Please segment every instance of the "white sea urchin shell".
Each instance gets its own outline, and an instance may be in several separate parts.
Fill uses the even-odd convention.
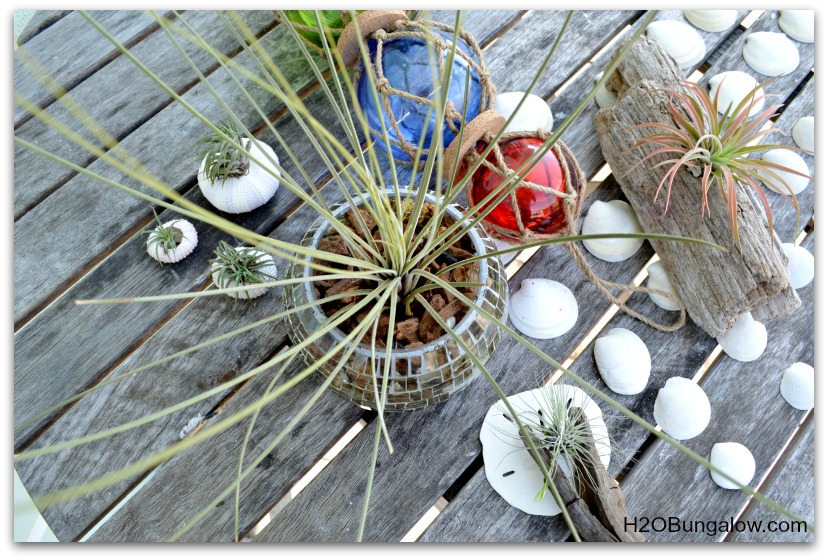
[[[683,69],[691,67],[701,62],[706,54],[706,47],[703,39],[695,29],[686,23],[674,20],[659,20],[649,24],[646,31],[646,35],[663,47],[668,54],[674,58],[679,67]]]
[[[696,27],[705,31],[712,32],[720,32],[725,30],[734,24],[738,15],[737,10],[684,10],[684,15],[687,20]]]
[[[806,363],[798,362],[791,365],[783,374],[780,386],[780,391],[783,397],[790,405],[799,410],[807,410],[814,407],[815,402],[814,391],[814,368]]]
[[[513,324],[519,331],[527,336],[538,339],[551,339],[562,335],[569,331],[576,323],[578,315],[578,307],[576,299],[570,290],[561,283],[546,279],[526,279],[521,282],[520,289],[509,297],[509,318]]]
[[[639,233],[643,231],[631,206],[626,202],[619,200],[614,200],[609,202],[595,201],[590,207],[582,225],[582,234]],[[583,244],[589,252],[598,258],[610,262],[620,262],[634,255],[643,244],[644,239],[626,238],[608,238],[602,239],[583,240]]]
[[[810,151],[814,150],[814,116],[807,116],[799,119],[792,129],[792,136],[795,142],[799,147]]]
[[[550,107],[543,99],[533,94],[529,94],[505,132],[515,132],[544,130],[551,131],[554,121]],[[507,119],[511,116],[518,104],[526,92],[512,92],[498,93],[495,100],[495,110]]]
[[[781,10],[778,22],[779,26],[788,36],[797,41],[805,43],[814,43],[815,28],[814,23],[814,10]]]
[[[814,257],[808,250],[803,247],[788,243],[783,243],[782,247],[788,259],[788,263],[787,267],[792,287],[797,290],[806,286],[812,282],[814,278]]]
[[[617,97],[607,88],[606,84],[596,92],[595,99],[600,108],[605,109],[614,106],[617,102]],[[603,71],[596,75],[595,80],[596,83],[602,79],[604,73]]]
[[[714,99],[718,91],[718,99],[716,107],[719,113],[725,114],[729,107],[732,112],[744,99],[750,95],[751,91],[759,85],[758,81],[748,74],[738,71],[728,71],[717,74],[709,80],[710,98]],[[760,112],[764,104],[764,90],[760,87],[753,96],[754,102],[751,106],[748,115],[751,117]]]
[[[597,339],[594,346],[594,355],[599,373],[606,384],[613,392],[624,395],[632,395],[640,393],[645,388],[651,372],[651,358],[646,345],[635,333],[623,328],[613,328],[604,336]]]
[[[742,486],[747,486],[753,478],[756,468],[755,460],[751,452],[744,445],[734,442],[723,442],[713,445],[710,454],[710,463],[715,467],[723,471],[736,480],[740,484],[736,484],[718,473],[711,471],[711,477],[717,485],[725,489],[738,489]]]
[[[246,146],[252,157],[247,175],[235,178],[218,179],[213,185],[205,175],[204,170],[206,160],[202,160],[198,174],[198,184],[204,196],[213,206],[222,211],[235,214],[248,212],[262,206],[274,196],[280,184],[280,173],[274,162],[279,163],[278,158],[273,150],[266,144],[257,140],[252,142],[248,138]],[[262,163],[261,167],[256,162]]]
[[[174,219],[163,224],[162,227],[166,228],[173,227],[181,231],[182,237],[182,241],[171,251],[166,251],[155,232],[149,234],[147,242],[147,253],[153,258],[163,263],[175,263],[180,261],[191,254],[197,245],[198,240],[198,236],[194,226],[188,221],[181,219]]]
[[[717,338],[717,342],[721,345],[724,351],[729,357],[742,362],[750,362],[759,358],[763,353],[767,345],[767,331],[763,324],[754,320],[750,312],[746,312],[739,316],[733,325],[721,336]]]
[[[762,173],[764,184],[776,192],[786,194],[799,194],[810,184],[810,171],[806,162],[802,157],[790,150],[784,149],[771,149],[762,156],[762,160],[786,167],[805,175],[805,177],[789,172],[776,169],[771,169],[774,173],[782,178],[790,189],[786,188],[784,184],[775,178],[770,176],[766,173]]]
[[[678,440],[686,440],[691,439],[701,434],[708,425],[711,415],[711,409],[708,397],[700,387],[689,379],[678,377],[673,377],[667,380],[663,388],[659,390],[654,406],[654,418],[656,422],[668,435]]]
[[[494,490],[512,506],[532,515],[554,516],[561,513],[550,492],[546,492],[541,500],[535,499],[544,482],[542,473],[521,441],[517,425],[510,418],[508,410],[501,400],[490,407],[483,422],[480,433],[486,477]],[[570,406],[581,408],[588,419],[599,456],[604,467],[608,467],[611,453],[607,428],[598,405],[581,389],[568,385],[555,384],[506,397],[521,419],[533,414],[536,424],[538,411],[542,411],[545,418],[552,418],[550,403],[571,401]],[[559,460],[559,465],[567,476],[571,475],[569,467]]]
[[[269,262],[270,264],[261,267],[258,272],[270,282],[277,277],[277,269],[274,260],[270,254],[256,249],[254,254],[258,255],[256,262]],[[248,289],[234,292],[228,292],[227,295],[236,299],[254,299],[266,293],[270,289],[267,287],[258,287],[252,283]],[[218,271],[211,271],[213,281],[219,289],[241,287],[241,285],[234,281],[224,280],[220,279]],[[237,249],[245,249],[245,247],[237,247]]]
[[[795,44],[784,34],[771,32],[757,32],[751,34],[746,38],[743,50],[743,57],[746,63],[755,71],[766,76],[786,75],[794,71],[798,66],[800,61],[799,52]]]
[[[649,266],[647,270],[648,274],[647,288],[666,292],[672,295],[674,299],[668,298],[659,294],[648,292],[648,295],[654,303],[663,309],[670,311],[677,311],[681,309],[677,302],[681,301],[678,294],[669,277],[661,261],[657,261]]]

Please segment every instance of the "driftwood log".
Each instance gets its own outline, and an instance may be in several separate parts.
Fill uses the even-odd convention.
[[[640,165],[635,164],[648,153],[640,149],[624,153],[651,130],[628,130],[632,126],[646,122],[674,123],[668,108],[670,96],[659,89],[684,80],[684,76],[673,59],[654,41],[641,37],[609,80],[607,87],[619,97],[616,106],[597,112],[595,123],[603,153],[623,191],[633,208],[644,231],[685,236],[712,242],[727,248],[728,253],[693,244],[651,241],[692,320],[713,337],[722,335],[741,313],[750,311],[756,320],[765,321],[787,314],[800,305],[800,300],[791,285],[787,271],[787,261],[778,239],[772,239],[764,213],[754,195],[738,189],[738,230],[742,247],[733,242],[726,204],[718,188],[711,189],[709,195],[710,214],[701,217],[701,181],[684,168],[677,175],[671,191],[669,210],[665,212],[665,191],[655,200],[655,195],[666,168],[652,168],[660,159],[654,158]]]

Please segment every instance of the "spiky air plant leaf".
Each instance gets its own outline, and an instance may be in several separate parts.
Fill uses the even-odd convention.
[[[243,152],[238,150],[234,145],[215,131],[197,140],[196,144],[200,148],[199,161],[205,161],[204,172],[207,179],[214,185],[219,178],[222,183],[228,178],[237,178],[245,175],[249,172],[250,162],[247,155]],[[238,130],[235,124],[231,121],[222,121],[216,125],[224,135],[230,138],[237,144],[247,149],[249,143]]]
[[[656,191],[655,202],[666,184],[665,212],[669,209],[670,197],[675,177],[685,167],[696,177],[701,177],[700,193],[702,217],[710,212],[708,192],[714,184],[718,186],[727,205],[733,241],[738,242],[738,208],[736,196],[738,188],[752,189],[764,207],[772,236],[773,220],[771,209],[761,185],[763,178],[768,177],[778,180],[785,188],[781,189],[766,181],[766,185],[780,194],[797,209],[797,232],[799,228],[799,206],[794,192],[778,172],[782,171],[805,177],[809,177],[795,170],[751,156],[752,153],[773,149],[784,149],[812,153],[805,150],[784,145],[759,143],[765,136],[781,130],[766,125],[783,104],[774,104],[750,119],[749,114],[753,106],[762,105],[764,96],[756,93],[774,79],[773,78],[758,85],[735,106],[729,105],[721,117],[717,110],[719,94],[724,87],[718,87],[713,100],[702,86],[691,82],[671,83],[672,89],[658,89],[670,96],[669,108],[675,124],[671,125],[658,122],[645,122],[629,129],[656,129],[657,131],[636,142],[626,153],[641,148],[649,151],[636,165],[646,162],[658,156],[666,155],[670,157],[656,163],[653,168],[667,168]]]

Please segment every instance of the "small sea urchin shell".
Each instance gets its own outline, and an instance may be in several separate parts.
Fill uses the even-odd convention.
[[[665,270],[663,262],[657,261],[647,268],[648,275],[647,288],[654,290],[659,290],[672,295],[673,299],[664,296],[656,293],[648,292],[648,295],[654,303],[663,309],[670,311],[677,311],[681,309],[678,303],[681,301],[677,292]]]
[[[558,282],[546,279],[526,279],[521,282],[520,289],[509,298],[509,318],[513,324],[519,331],[527,336],[538,339],[551,339],[562,335],[569,331],[576,323],[578,315],[578,304],[570,289]]]
[[[205,159],[201,162],[198,174],[198,184],[204,196],[213,206],[222,211],[235,214],[248,212],[262,206],[274,196],[280,184],[280,173],[276,165],[279,161],[274,151],[262,141],[246,139],[246,146],[254,161],[250,161],[247,174],[240,177],[219,178],[212,184],[205,173]]]
[[[261,296],[269,290],[269,287],[264,287],[258,286],[254,283],[248,284],[240,283],[222,277],[221,272],[218,265],[214,264],[211,267],[211,276],[217,288],[233,288],[245,286],[249,286],[249,289],[232,292],[228,292],[227,295],[235,299],[253,299]],[[249,251],[259,265],[257,273],[264,281],[269,282],[275,280],[277,276],[277,269],[274,261],[271,255],[263,251],[247,247],[237,247],[236,250],[242,250]]]
[[[768,172],[762,173],[764,184],[776,192],[788,195],[792,192],[794,194],[798,194],[805,190],[810,182],[810,172],[807,164],[803,158],[797,154],[787,149],[774,149],[768,151],[762,156],[762,160],[768,162],[780,165],[805,175],[804,177],[790,172],[777,169],[769,169],[785,181],[787,187],[779,180],[767,174]]]
[[[529,94],[512,121],[505,130],[506,133],[512,132],[535,131],[539,130],[552,131],[554,120],[550,107],[543,99],[533,94]],[[499,93],[495,100],[495,110],[507,119],[514,113],[517,106],[526,92],[511,92]]]
[[[806,116],[801,118],[800,118],[794,126],[792,132],[792,136],[795,142],[799,147],[810,151],[814,150],[814,116]]]
[[[743,49],[743,57],[746,63],[755,71],[766,76],[786,75],[794,71],[799,65],[800,61],[799,52],[795,44],[784,34],[771,32],[757,32],[749,35],[745,41]]]
[[[814,43],[815,28],[814,21],[814,10],[781,10],[778,21],[779,27],[791,38],[797,41],[805,43]]]
[[[788,263],[787,267],[792,287],[797,290],[806,286],[812,282],[814,278],[814,257],[808,250],[803,247],[788,243],[783,243],[782,247],[788,259]]]
[[[674,20],[659,20],[649,24],[645,34],[660,45],[670,56],[674,58],[679,67],[683,69],[691,67],[701,62],[706,54],[706,47],[703,39],[695,29],[686,23]]]
[[[626,202],[619,200],[615,200],[608,202],[596,201],[591,205],[582,225],[582,234],[639,233],[643,231],[631,206]],[[635,254],[643,244],[644,239],[628,238],[608,238],[606,239],[598,239],[584,240],[583,243],[589,252],[598,258],[610,262],[619,262],[625,260]]]
[[[780,386],[780,391],[783,397],[790,405],[799,410],[808,410],[814,407],[815,402],[814,391],[814,368],[807,364],[801,362],[797,362],[788,367],[783,374]]]
[[[180,261],[190,255],[198,244],[198,236],[194,226],[188,221],[181,219],[176,219],[164,223],[162,226],[149,233],[146,246],[148,255],[162,263],[175,263]],[[177,234],[175,237],[176,247],[170,250],[165,247],[161,239],[160,232],[161,228],[168,229],[173,228],[173,232]]]
[[[717,74],[709,79],[710,98],[714,100],[718,91],[718,99],[716,107],[719,113],[726,114],[729,106],[732,113],[741,101],[749,95],[759,84],[751,75],[738,71],[729,71]],[[754,93],[754,99],[759,101],[752,104],[749,113],[750,118],[759,113],[764,105],[764,90],[760,88]]]
[[[668,379],[663,388],[659,390],[654,406],[654,418],[657,424],[662,427],[665,433],[678,440],[687,440],[695,437],[702,433],[709,423],[711,415],[711,409],[709,399],[703,390],[691,380],[680,377],[673,377]]]
[[[738,14],[737,10],[684,10],[684,15],[687,20],[696,27],[708,32],[720,32],[725,30],[732,26],[736,21]]]
[[[733,325],[721,336],[717,338],[717,342],[721,345],[724,351],[729,357],[742,362],[750,362],[756,360],[763,354],[767,344],[767,331],[763,324],[754,320],[750,312],[746,312],[738,317]]]
[[[613,392],[624,395],[633,395],[642,392],[646,386],[651,370],[651,358],[646,345],[635,333],[623,328],[613,328],[605,335],[596,340],[594,346],[594,355],[599,373],[606,384]]]
[[[740,484],[737,484],[720,474],[711,470],[711,477],[717,485],[725,489],[738,489],[742,486],[748,486],[754,476],[756,468],[755,460],[749,449],[740,443],[732,442],[723,442],[713,445],[710,454],[710,463],[715,467],[723,471],[736,480]]]

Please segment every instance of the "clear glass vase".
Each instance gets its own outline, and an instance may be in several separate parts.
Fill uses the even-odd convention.
[[[472,382],[480,374],[471,359],[448,332],[430,343],[414,348],[392,350],[385,410],[392,411],[411,410],[442,402]],[[360,406],[376,409],[370,345],[360,343],[345,365],[336,375],[330,386],[332,390]],[[490,314],[506,322],[508,294],[507,278],[500,257],[493,256],[479,261],[479,281],[483,284],[475,293],[475,303]],[[453,330],[481,362],[485,363],[492,355],[500,338],[499,327],[471,307]],[[319,306],[288,315],[289,336],[293,344],[297,345],[319,330],[327,317]],[[305,348],[300,354],[307,365],[316,362],[346,336],[338,329],[334,329]],[[293,308],[316,300],[313,283],[308,281],[285,286],[285,307]],[[479,224],[468,232],[478,256],[496,251],[494,242]],[[307,247],[317,247],[329,230],[328,222],[321,217],[310,227],[300,243]],[[308,263],[311,257],[306,257],[305,261],[292,263],[286,272],[288,278],[313,278],[313,272]],[[328,378],[340,360],[335,356],[317,368],[316,375],[323,380]],[[385,353],[384,349],[376,351],[377,386],[381,387]],[[459,221],[463,216],[458,206],[452,204],[446,214]],[[332,209],[337,218],[343,217],[349,206],[345,204]],[[428,194],[427,201],[434,204],[435,198]]]

